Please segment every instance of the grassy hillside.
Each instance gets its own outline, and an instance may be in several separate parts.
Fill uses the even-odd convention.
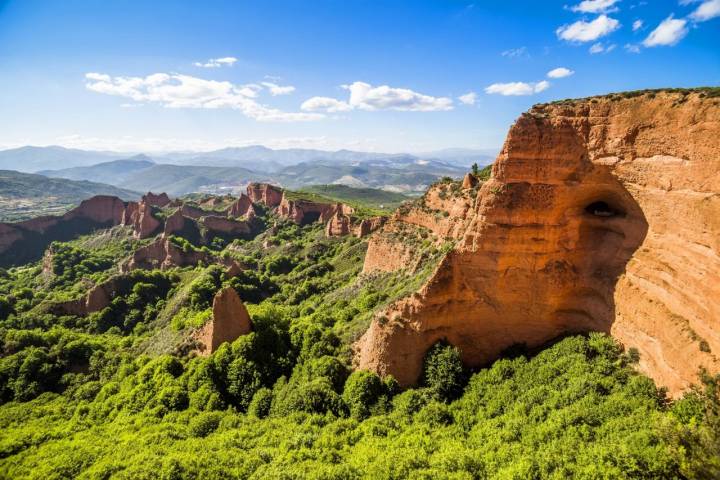
[[[83,200],[96,195],[114,195],[127,200],[134,199],[139,196],[138,192],[95,182],[48,178],[44,176],[7,170],[0,170],[0,221],[16,221],[49,214],[62,214]]]

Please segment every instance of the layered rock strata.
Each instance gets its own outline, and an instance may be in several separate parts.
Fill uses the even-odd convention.
[[[519,344],[535,348],[561,335],[575,332],[602,331],[613,335],[626,347],[640,351],[640,368],[676,396],[696,380],[699,368],[720,372],[720,303],[715,300],[720,297],[720,101],[699,92],[684,94],[655,92],[643,95],[603,97],[534,107],[514,123],[493,169],[492,178],[481,186],[471,209],[461,200],[443,206],[451,218],[466,211],[465,218],[453,225],[412,215],[393,220],[420,224],[458,242],[419,293],[400,300],[381,313],[356,346],[358,367],[394,375],[403,386],[413,384],[418,379],[424,354],[431,345],[442,338],[459,347],[467,366],[481,366],[498,357],[504,349]],[[380,242],[371,242],[366,263],[394,255],[393,249]]]

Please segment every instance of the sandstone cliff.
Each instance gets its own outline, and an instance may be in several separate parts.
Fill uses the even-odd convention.
[[[247,195],[253,203],[260,203],[272,208],[278,206],[282,200],[283,192],[281,188],[265,183],[250,183],[247,188]]]
[[[611,333],[627,348],[639,349],[641,369],[676,395],[696,381],[699,367],[719,372],[720,332],[720,281],[720,101],[697,91],[688,95],[668,92],[653,92],[640,95],[613,96],[536,106],[516,121],[493,168],[493,177],[480,187],[471,209],[461,196],[449,204],[438,196],[429,202],[449,213],[447,222],[410,213],[389,223],[407,222],[424,225],[441,236],[458,239],[456,247],[442,261],[427,284],[413,296],[399,300],[380,314],[357,345],[357,365],[394,376],[405,386],[417,381],[425,351],[441,338],[459,347],[468,366],[487,364],[507,348],[520,343],[532,348],[570,332],[602,331]],[[397,255],[377,242],[371,243],[367,258]],[[450,219],[458,214],[467,218],[455,223]]]

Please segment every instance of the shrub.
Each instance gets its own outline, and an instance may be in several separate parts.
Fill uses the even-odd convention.
[[[372,372],[359,370],[352,373],[346,381],[343,393],[343,399],[348,406],[351,414],[354,418],[361,419],[366,418],[370,413],[371,408],[385,392],[385,388],[379,376]]]
[[[265,418],[270,413],[273,397],[272,390],[263,387],[256,391],[248,408],[248,414],[255,416],[257,418]]]
[[[191,436],[199,438],[203,438],[212,433],[217,429],[222,419],[222,413],[218,412],[201,412],[189,422],[189,431]]]
[[[466,383],[466,373],[462,364],[459,349],[443,342],[439,342],[429,349],[425,357],[424,366],[422,374],[421,384],[429,388],[435,398],[444,401],[450,401],[460,396]]]

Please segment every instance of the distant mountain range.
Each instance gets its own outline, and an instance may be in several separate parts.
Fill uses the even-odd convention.
[[[391,160],[395,158],[411,158],[419,160],[435,160],[467,168],[473,163],[484,165],[492,163],[499,149],[468,149],[456,148],[427,152],[420,154],[395,154],[353,151],[349,150],[329,151],[309,149],[273,149],[259,146],[233,147],[206,152],[171,152],[146,156],[145,159],[160,163],[225,167],[243,167],[254,171],[273,172],[285,167],[302,163],[323,162],[340,163],[367,162],[373,160]],[[130,158],[133,154],[114,152],[71,149],[58,146],[38,147],[27,146],[19,148],[0,150],[0,169],[16,170],[31,173],[47,170],[55,170],[81,167]]]
[[[100,183],[135,192],[155,191],[177,196],[193,192],[224,193],[240,190],[250,181],[269,181],[294,189],[316,184],[345,185],[357,188],[373,188],[408,194],[420,193],[440,177],[461,177],[473,162],[482,166],[491,163],[495,156],[493,151],[460,149],[450,149],[418,155],[377,153],[342,150],[332,152],[307,149],[274,150],[260,145],[203,152],[171,152],[151,157],[143,154],[129,156],[117,153],[66,149],[62,147],[26,147],[0,151],[0,168],[36,173],[53,178]]]

